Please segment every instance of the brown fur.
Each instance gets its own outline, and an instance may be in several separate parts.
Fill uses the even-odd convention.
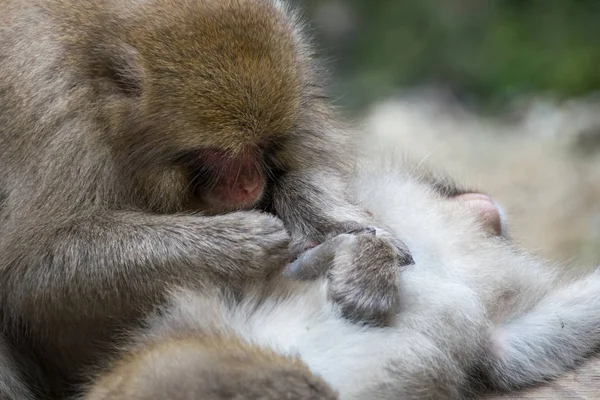
[[[354,156],[349,152],[349,137],[337,124],[323,93],[315,64],[293,15],[269,0],[0,0],[0,188],[3,200],[0,210],[0,302],[3,322],[12,343],[31,350],[49,370],[60,394],[82,368],[105,356],[107,346],[121,329],[133,325],[146,310],[162,301],[166,289],[173,285],[204,287],[225,284],[232,287],[276,272],[290,258],[288,230],[296,250],[332,237],[356,225],[370,225],[371,220],[363,210],[349,202],[344,193],[347,174]],[[353,284],[337,297],[352,318],[382,316],[373,323],[385,323],[396,308],[397,286],[388,284],[389,292],[381,294],[380,285],[387,274],[350,279],[362,266],[337,265],[336,279]],[[249,197],[239,203],[272,211],[282,220],[254,211],[207,216],[237,209],[217,200],[217,193],[229,195],[222,182],[236,181],[240,178],[261,185],[261,204]],[[398,254],[377,268],[387,271],[412,261],[405,247],[379,229],[380,235],[372,240]],[[208,180],[201,185],[196,181],[204,173],[202,159],[208,154],[216,160]],[[361,254],[361,247],[345,250]]]
[[[109,372],[99,378],[85,396],[85,400],[186,399],[220,400],[225,399],[271,400],[288,399],[300,400],[337,399],[335,393],[320,379],[314,376],[302,362],[244,342],[236,337],[226,337],[219,335],[196,335],[175,336],[139,345],[136,349],[119,360]]]

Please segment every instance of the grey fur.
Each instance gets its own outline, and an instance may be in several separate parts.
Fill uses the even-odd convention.
[[[22,369],[23,365],[19,365],[14,349],[4,340],[0,338],[0,399],[11,400],[30,400],[34,399],[34,394],[29,388],[24,377]]]

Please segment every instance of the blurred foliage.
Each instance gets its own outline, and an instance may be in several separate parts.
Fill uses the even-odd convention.
[[[335,71],[334,88],[345,105],[360,106],[376,99],[391,95],[396,89],[425,84],[440,84],[451,88],[456,94],[483,104],[500,103],[519,95],[547,93],[560,97],[579,95],[600,89],[600,0],[305,0],[300,3],[307,11],[306,18],[310,20],[319,40],[319,46]]]

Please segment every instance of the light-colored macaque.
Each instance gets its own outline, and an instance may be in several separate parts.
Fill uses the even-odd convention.
[[[302,255],[287,271],[290,275],[316,277],[315,281],[300,282],[278,277],[262,286],[250,285],[242,297],[181,290],[173,295],[171,306],[149,321],[149,327],[136,339],[136,346],[92,388],[90,399],[127,399],[133,388],[148,388],[137,399],[155,399],[163,385],[180,388],[183,400],[202,398],[206,388],[197,382],[206,382],[202,375],[169,375],[165,381],[131,371],[130,360],[148,363],[144,368],[158,371],[174,369],[173,364],[192,370],[206,365],[205,351],[212,354],[214,348],[201,350],[179,362],[175,356],[181,349],[173,341],[183,333],[203,342],[219,336],[235,337],[254,349],[257,345],[267,354],[274,352],[287,357],[298,357],[316,377],[322,379],[343,399],[457,399],[471,396],[484,389],[509,390],[535,384],[560,375],[591,354],[600,342],[600,271],[596,270],[574,277],[519,250],[503,233],[506,227],[500,210],[488,196],[459,188],[448,181],[401,166],[390,168],[366,166],[353,183],[354,199],[409,245],[416,265],[396,271],[401,306],[389,327],[378,328],[352,323],[342,317],[340,305],[331,299],[329,287],[336,280],[317,277],[336,273],[313,268],[312,263],[330,255],[319,246]],[[235,395],[240,399],[263,398],[288,398],[284,387],[277,396],[245,396],[265,382],[250,384],[244,379],[245,390]],[[331,239],[353,244],[374,240],[373,232],[366,231]],[[330,265],[353,264],[353,257],[340,252]],[[247,360],[249,375],[273,370],[267,366],[256,367],[256,362]],[[220,384],[227,388],[239,381],[226,374]],[[113,390],[110,397],[100,396],[108,382]],[[383,251],[364,255],[375,261]],[[156,352],[156,343],[164,343],[165,347]]]

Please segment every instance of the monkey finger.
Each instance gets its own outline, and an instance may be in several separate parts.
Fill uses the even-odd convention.
[[[403,267],[412,265],[416,264],[415,263],[414,259],[407,245],[403,241],[394,238],[391,241],[395,249],[398,256],[398,266]]]
[[[332,259],[331,247],[330,243],[326,242],[302,253],[291,263],[286,266],[283,272],[284,277],[302,280],[313,280],[323,275],[328,268],[326,264],[330,264]]]
[[[389,240],[396,250],[396,251],[399,256],[399,264],[402,266],[414,264],[414,261],[408,248],[405,243],[395,237],[385,230],[373,226],[363,225],[352,221],[343,223],[342,225],[345,229],[342,234],[355,235],[359,235],[382,236]]]
[[[376,228],[371,226],[365,225],[361,223],[354,221],[343,221],[345,222],[338,223],[334,225],[329,234],[329,237],[332,238],[337,236],[341,234],[352,234],[356,235],[369,233],[374,236],[376,235]]]
[[[375,236],[377,232],[376,228],[368,226],[363,226],[365,227],[361,227],[353,229],[345,233],[350,234],[369,234],[373,236]]]
[[[343,244],[354,240],[355,236],[350,234],[341,234],[323,243],[304,252],[294,261],[286,266],[283,272],[284,277],[302,280],[313,280],[323,276],[328,272],[332,265],[336,249]]]
[[[391,234],[387,231],[383,229],[378,229],[376,235],[386,240],[391,244],[395,251],[397,255],[398,260],[397,262],[399,267],[404,267],[416,264],[411,252],[406,243],[402,240]]]

